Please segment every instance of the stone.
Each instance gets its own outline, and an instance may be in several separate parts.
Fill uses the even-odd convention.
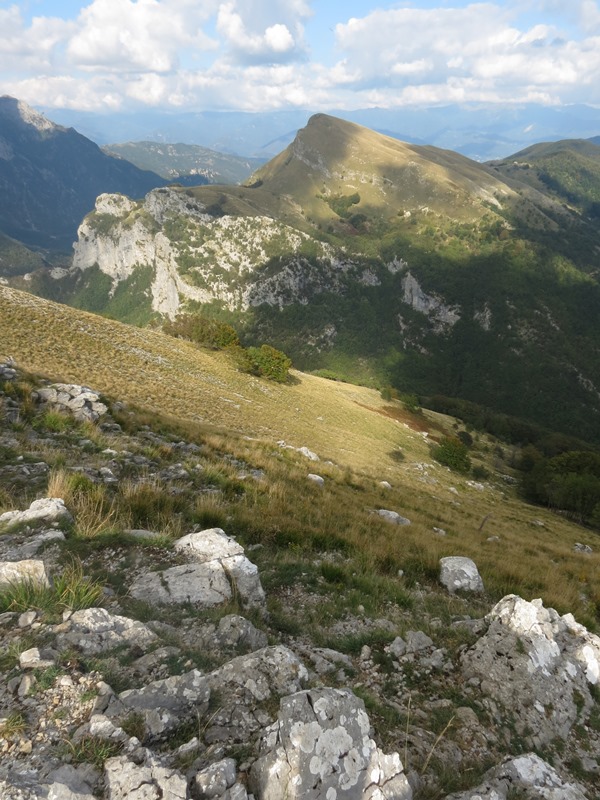
[[[312,461],[321,461],[318,455],[305,446],[299,447],[296,451],[303,455],[308,459]]]
[[[196,791],[202,799],[217,798],[221,798],[227,790],[235,784],[237,775],[235,759],[230,758],[226,758],[212,764],[207,768],[197,773],[194,780]]]
[[[370,737],[370,723],[361,700],[349,691],[324,688],[300,692],[282,699],[277,722],[262,739],[260,757],[252,766],[250,774],[250,787],[258,800],[280,800],[284,798],[308,800],[374,800],[384,798],[399,800],[411,800],[412,792],[397,753],[383,754]]]
[[[248,620],[238,615],[228,615],[220,619],[215,635],[215,639],[221,648],[233,650],[245,650],[252,652],[268,646],[268,639],[267,634],[259,630]]]
[[[144,624],[123,616],[113,615],[103,608],[92,608],[76,611],[69,617],[69,628],[67,632],[59,634],[57,641],[60,647],[65,649],[72,645],[84,653],[91,654],[104,652],[119,647],[139,647],[143,649],[156,642],[157,636]]]
[[[19,664],[22,669],[44,669],[55,665],[55,659],[54,654],[48,654],[44,651],[40,651],[36,646],[22,652],[19,657]]]
[[[587,796],[581,787],[574,782],[566,782],[556,770],[535,753],[529,753],[516,757],[510,757],[484,775],[484,782],[474,789],[446,796],[446,800],[507,800],[516,792],[521,796],[537,800],[544,798],[548,800],[587,800]]]
[[[406,643],[402,638],[398,636],[385,648],[386,653],[387,652],[395,658],[399,658],[403,656],[406,652],[407,648]]]
[[[231,585],[220,562],[212,561],[207,563],[176,566],[163,571],[147,573],[134,581],[130,589],[131,596],[137,599],[165,605],[189,603],[197,607],[204,608],[214,607],[230,600],[232,596]]]
[[[435,647],[434,643],[431,638],[421,631],[408,631],[406,635],[406,653],[413,653]]]
[[[380,517],[393,524],[402,525],[410,525],[411,521],[394,511],[385,509],[379,509],[377,512]]]
[[[386,490],[390,490],[392,487],[391,485],[388,481],[384,480],[379,482],[379,487]]]
[[[72,522],[72,516],[66,508],[63,500],[59,498],[41,498],[31,503],[29,509],[22,511],[10,511],[6,512],[0,516],[0,527],[9,530],[17,526],[26,525],[50,525],[53,523],[68,523]]]
[[[213,528],[189,534],[181,538],[174,543],[175,550],[188,555],[208,569],[217,572],[224,572],[223,576],[227,583],[231,582],[243,605],[249,608],[263,608],[265,604],[265,597],[256,565],[247,558],[241,545],[219,528]],[[225,599],[231,599],[231,587],[229,587]]]
[[[154,681],[141,688],[123,691],[116,697],[111,697],[104,713],[110,719],[120,719],[133,712],[139,713],[144,719],[147,737],[160,740],[188,719],[203,715],[207,711],[210,695],[210,689],[207,678],[196,669],[182,675],[172,676],[166,679]]]
[[[573,548],[574,551],[586,554],[591,554],[594,552],[592,547],[588,545],[577,542]]]
[[[312,482],[321,487],[323,487],[325,483],[325,481],[323,477],[317,474],[311,473],[307,474],[307,479]]]
[[[558,737],[566,739],[575,724],[584,724],[595,704],[588,685],[598,685],[600,681],[600,639],[574,620],[570,613],[561,617],[554,609],[544,607],[541,600],[528,601],[510,594],[497,603],[486,618],[487,632],[461,656],[461,669],[466,680],[478,679],[482,693],[502,706],[532,732],[530,738],[532,746],[538,747]]]
[[[46,573],[46,569],[44,563],[39,560],[26,560],[11,562],[0,562],[0,587],[5,588],[12,584],[28,582],[45,587],[50,587],[50,582]]]
[[[144,763],[139,764],[122,755],[107,759],[104,766],[104,772],[107,789],[107,800],[184,800],[188,797],[187,790],[187,782],[182,774],[176,770],[163,767],[156,757],[148,754]]]
[[[24,628],[28,627],[37,619],[37,611],[32,610],[21,614],[18,619],[18,628]]]
[[[474,592],[479,593],[484,591],[484,586],[475,564],[471,559],[464,557],[447,557],[440,559],[440,583],[445,586],[450,593],[454,593],[458,591]]]

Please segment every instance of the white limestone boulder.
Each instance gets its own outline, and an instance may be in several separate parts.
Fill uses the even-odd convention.
[[[460,591],[480,593],[484,591],[484,585],[479,573],[476,565],[471,559],[464,557],[448,557],[440,559],[440,574],[439,578],[440,582],[451,594]]]
[[[32,502],[29,508],[24,511],[9,511],[0,515],[0,530],[8,531],[19,526],[49,526],[56,524],[72,522],[72,517],[65,505],[63,500],[59,498],[42,498]]]
[[[0,562],[0,588],[4,589],[12,585],[25,582],[30,583],[44,587],[49,587],[50,583],[44,563],[40,560],[35,560],[27,559],[22,561],[12,562]]]

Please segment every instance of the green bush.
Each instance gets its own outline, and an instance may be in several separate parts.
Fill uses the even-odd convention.
[[[284,353],[268,345],[262,345],[261,347],[237,348],[236,355],[240,369],[249,373],[278,382],[283,383],[287,381],[289,370],[292,365],[291,359]]]
[[[448,467],[454,471],[465,474],[470,472],[471,464],[466,445],[459,439],[455,437],[443,437],[438,445],[432,449],[432,457],[440,463]]]

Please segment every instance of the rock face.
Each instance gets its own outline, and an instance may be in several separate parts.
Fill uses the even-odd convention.
[[[349,691],[330,689],[316,689],[295,694],[282,700],[278,721],[263,741],[262,748],[264,752],[251,769],[251,786],[258,800],[363,800],[383,799],[410,800],[412,792],[407,780],[398,754],[384,755],[369,736],[370,724],[362,702]]]
[[[486,619],[489,623],[488,630],[462,658],[462,672],[467,679],[479,681],[482,692],[514,716],[517,729],[522,731],[534,745],[539,746],[558,737],[566,739],[575,723],[585,723],[594,704],[589,687],[600,683],[600,639],[574,620],[570,614],[561,617],[553,608],[546,609],[540,600],[528,602],[514,595],[509,595],[496,604]]]
[[[447,588],[450,593],[454,593],[459,590],[470,592],[484,592],[484,586],[476,565],[471,559],[464,557],[448,557],[440,559],[440,582]]]

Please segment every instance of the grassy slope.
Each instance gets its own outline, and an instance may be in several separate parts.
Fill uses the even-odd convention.
[[[221,450],[238,452],[250,463],[262,447],[262,463],[269,465],[269,450],[280,438],[297,447],[305,445],[339,466],[302,461],[279,475],[264,506],[246,509],[257,529],[288,528],[314,536],[321,530],[348,542],[370,562],[415,571],[427,580],[435,577],[439,556],[468,555],[476,560],[492,599],[513,591],[529,599],[539,596],[562,612],[571,611],[588,625],[597,626],[595,604],[600,602],[598,578],[599,555],[585,556],[572,551],[576,540],[596,545],[594,535],[559,517],[519,502],[514,489],[496,474],[482,491],[432,461],[423,427],[433,439],[444,429],[451,429],[452,420],[434,414],[413,418],[398,404],[385,404],[374,391],[294,373],[294,383],[280,387],[236,372],[225,354],[210,353],[156,332],[136,329],[0,287],[0,357],[12,355],[21,366],[54,379],[85,383],[112,396],[184,422],[199,421],[205,436],[220,432]],[[479,437],[473,459],[505,474],[512,472],[491,439]],[[413,521],[408,528],[395,528],[369,517],[369,508],[393,508]],[[317,496],[303,485],[302,472],[318,471],[331,481],[329,490]],[[389,492],[377,487],[383,478],[395,487]],[[432,527],[446,529],[447,537],[437,537]],[[264,444],[250,442],[246,437],[258,437]],[[499,541],[488,541],[487,536],[499,536]],[[479,527],[489,514],[483,531]]]

